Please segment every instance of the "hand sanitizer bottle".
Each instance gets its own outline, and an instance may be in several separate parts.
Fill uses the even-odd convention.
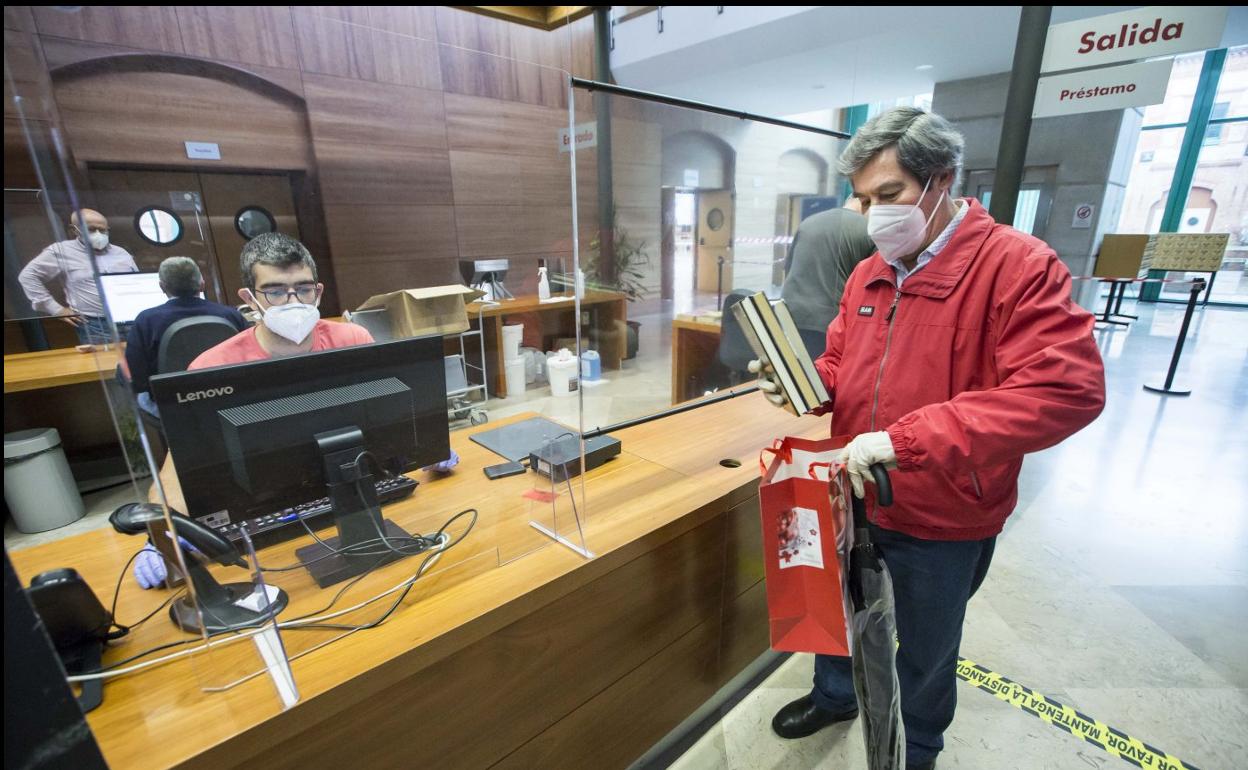
[[[547,300],[551,297],[550,288],[546,265],[539,266],[538,287],[538,294],[539,300]]]

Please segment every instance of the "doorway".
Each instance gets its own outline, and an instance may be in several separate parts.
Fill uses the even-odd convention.
[[[238,305],[242,280],[239,270],[239,255],[249,239],[264,232],[280,232],[301,240],[290,173],[176,171],[90,166],[89,177],[98,210],[108,218],[113,242],[132,252],[141,271],[156,271],[161,261],[170,256],[186,256],[196,261],[205,279],[205,297],[225,305]]]

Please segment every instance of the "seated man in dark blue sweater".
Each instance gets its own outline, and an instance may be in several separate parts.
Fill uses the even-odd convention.
[[[159,265],[159,281],[161,289],[170,298],[165,304],[139,312],[128,336],[125,356],[132,386],[141,408],[154,415],[160,416],[149,391],[149,378],[157,372],[158,353],[162,336],[171,325],[180,320],[195,316],[210,315],[225,319],[240,332],[249,326],[237,309],[206,300],[198,296],[203,291],[204,283],[200,269],[192,259],[185,257],[169,257]]]

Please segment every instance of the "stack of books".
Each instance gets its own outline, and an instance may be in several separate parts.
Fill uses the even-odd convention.
[[[782,299],[773,306],[766,296],[760,292],[744,299],[732,308],[733,314],[740,325],[755,355],[776,373],[776,378],[786,398],[789,411],[797,415],[805,414],[830,400],[830,396],[805,348],[791,315]]]

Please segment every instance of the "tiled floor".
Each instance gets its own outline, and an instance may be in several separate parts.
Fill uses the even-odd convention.
[[[1193,389],[1189,398],[1160,397],[1140,388],[1163,381],[1183,308],[1144,306],[1132,328],[1098,332],[1108,374],[1109,405],[1096,423],[1061,445],[1026,460],[1019,504],[999,542],[989,577],[969,607],[961,655],[1205,770],[1248,768],[1248,429],[1248,310],[1199,309],[1175,385]],[[860,725],[839,725],[801,741],[783,741],[770,732],[770,718],[783,704],[810,691],[811,657],[795,655],[672,766],[684,770],[707,768],[864,768]],[[942,768],[1125,768],[1131,765],[967,684],[958,684],[959,708],[938,765]]]

